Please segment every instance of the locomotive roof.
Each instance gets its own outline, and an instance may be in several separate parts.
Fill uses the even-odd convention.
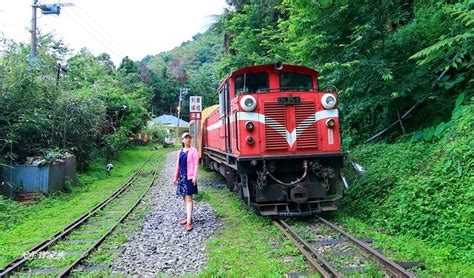
[[[244,67],[229,74],[225,76],[224,80],[220,83],[219,88],[220,89],[227,80],[232,77],[240,75],[244,73],[252,73],[264,71],[273,71],[271,70],[277,71],[274,64],[263,64],[261,65],[256,65]],[[302,73],[313,74],[317,77],[319,76],[319,72],[315,70],[308,67],[299,65],[283,64],[283,69],[279,71],[286,72],[298,72]]]

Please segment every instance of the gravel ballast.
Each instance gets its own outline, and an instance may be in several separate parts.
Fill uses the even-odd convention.
[[[131,275],[149,275],[164,274],[169,275],[188,274],[200,272],[207,263],[207,258],[205,250],[205,245],[210,236],[219,228],[220,224],[211,206],[203,202],[194,201],[193,222],[193,230],[189,233],[178,222],[186,216],[183,205],[182,197],[176,196],[176,188],[173,183],[173,177],[177,152],[171,152],[167,156],[158,182],[151,189],[143,201],[150,207],[150,212],[145,218],[142,230],[128,236],[129,241],[124,244],[124,252],[112,263],[111,268],[113,272]]]

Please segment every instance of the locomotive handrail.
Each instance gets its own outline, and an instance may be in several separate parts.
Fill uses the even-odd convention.
[[[264,88],[258,89],[254,92],[252,92],[241,90],[237,90],[237,95],[243,94],[262,93],[275,92],[273,91],[282,92],[290,91],[307,92],[321,92],[317,89],[319,88],[311,88],[289,87],[280,87],[276,88]]]
[[[255,92],[258,93],[264,93],[274,91],[282,92],[283,91],[292,91],[311,92],[318,92],[318,89],[316,88],[311,88],[289,87],[280,87],[276,88],[265,88],[259,89]]]

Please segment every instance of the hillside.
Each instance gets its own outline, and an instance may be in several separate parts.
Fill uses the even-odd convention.
[[[344,149],[349,152],[348,162],[354,161],[363,165],[368,172],[360,175],[353,173],[348,163],[345,172],[352,184],[343,203],[342,212],[358,218],[389,234],[418,238],[445,251],[439,258],[448,261],[458,260],[473,266],[472,207],[474,192],[474,149],[473,116],[474,77],[472,71],[474,4],[470,1],[424,1],[400,5],[395,0],[371,4],[342,1],[304,1],[268,0],[264,1],[229,1],[231,9],[222,15],[214,29],[171,51],[148,59],[147,65],[161,74],[164,80],[175,80],[184,72],[183,86],[201,89],[192,92],[206,96],[206,105],[215,102],[212,85],[217,84],[217,77],[244,66],[279,61],[307,65],[321,72],[322,88],[335,87],[339,90]],[[410,109],[405,119],[380,137],[369,143],[364,142],[397,120]],[[176,93],[179,82],[170,81],[172,90]],[[169,100],[178,98],[172,93],[163,93]]]
[[[215,70],[223,54],[223,42],[222,35],[213,28],[205,33],[194,36],[192,41],[185,42],[180,46],[168,52],[164,52],[154,56],[149,56],[143,59],[142,62],[154,76],[155,95],[153,102],[155,108],[154,113],[159,114],[165,113],[170,114],[176,113],[176,108],[178,104],[179,92],[179,88],[189,88],[190,95],[199,96],[203,96],[203,101],[204,107],[214,104],[217,100],[217,95],[215,89],[219,81],[217,76]],[[189,108],[188,103],[184,101],[182,116],[187,121]]]

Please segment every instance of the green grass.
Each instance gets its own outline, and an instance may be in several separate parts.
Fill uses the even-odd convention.
[[[474,196],[474,104],[472,101],[461,108],[455,109],[451,120],[446,128],[432,127],[423,131],[389,144],[381,142],[359,145],[350,150],[349,161],[356,161],[367,170],[363,175],[356,174],[350,166],[344,169],[344,174],[351,184],[340,206],[340,211],[352,217],[357,221],[391,236],[395,243],[386,240],[387,245],[425,264],[433,274],[444,276],[474,276],[474,235],[473,230]]]
[[[417,270],[416,273],[418,277],[431,277],[435,276],[446,277],[474,277],[474,269],[470,266],[450,258],[451,249],[448,245],[446,248],[429,246],[427,243],[419,239],[408,236],[391,236],[374,229],[373,227],[353,217],[344,214],[340,214],[335,217],[342,225],[344,229],[353,235],[362,238],[373,238],[375,242],[371,245],[375,248],[382,248],[384,255],[397,262],[404,261],[413,261],[423,264],[427,270]]]
[[[142,203],[130,214],[124,222],[115,229],[99,247],[97,250],[88,257],[85,263],[86,265],[109,264],[118,256],[120,255],[120,253],[112,252],[108,252],[108,250],[120,248],[124,243],[128,241],[128,236],[134,232],[139,230],[143,225],[143,221],[141,221],[145,216],[150,209],[148,205]],[[96,273],[92,272],[82,273],[82,275],[86,274],[90,276],[95,277],[99,276],[103,274],[111,275],[112,274],[110,270],[103,270]]]
[[[113,162],[114,168],[110,176],[106,176],[103,161],[94,163],[88,172],[79,175],[78,179],[81,185],[74,187],[70,193],[62,193],[43,198],[39,203],[31,205],[21,205],[10,201],[2,200],[0,204],[0,255],[0,267],[48,237],[59,231],[64,227],[103,200],[122,185],[145,160],[155,155],[162,156],[170,150],[166,149],[156,150],[149,146],[145,147],[134,147],[123,150],[119,158]],[[154,171],[157,163],[151,163],[144,168],[146,172]]]
[[[232,193],[225,189],[202,188],[196,199],[210,203],[214,208],[223,225],[215,236],[208,241],[207,250],[209,259],[207,267],[199,275],[204,277],[213,276],[249,276],[256,277],[281,276],[289,272],[309,272],[303,257],[289,240],[284,239],[277,227],[273,225],[271,219],[257,216],[254,211],[249,209]],[[201,171],[201,183],[214,179],[219,179],[216,175]],[[284,257],[293,257],[294,261],[290,263],[283,263]]]

